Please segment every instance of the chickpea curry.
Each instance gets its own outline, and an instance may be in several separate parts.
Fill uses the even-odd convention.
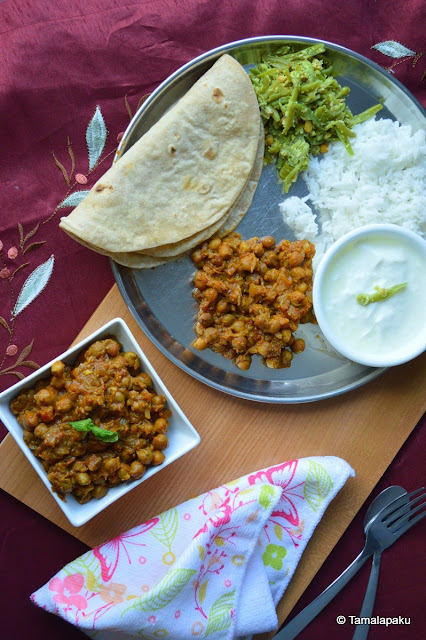
[[[253,354],[259,354],[268,368],[278,369],[290,366],[294,354],[302,352],[305,346],[304,341],[293,335],[300,323],[314,321],[312,306],[312,259],[315,253],[315,246],[307,240],[291,242],[285,239],[277,244],[271,235],[260,239],[256,237],[243,241],[238,233],[233,233],[221,239],[216,237],[196,248],[191,256],[198,269],[194,277],[195,290],[193,294],[198,303],[197,320],[195,326],[197,337],[193,343],[194,348],[201,350],[208,348],[235,362],[236,366],[243,370],[249,370]]]
[[[171,413],[166,407],[166,398],[155,393],[150,375],[140,370],[139,356],[132,352],[122,352],[120,343],[112,336],[94,343],[79,355],[74,366],[68,366],[59,360],[51,366],[51,379],[38,381],[33,389],[25,389],[9,405],[24,430],[23,439],[36,457],[40,459],[55,492],[63,499],[69,492],[82,504],[93,498],[101,499],[112,486],[141,478],[149,465],[159,465],[166,459],[163,450],[168,446],[167,429]]]

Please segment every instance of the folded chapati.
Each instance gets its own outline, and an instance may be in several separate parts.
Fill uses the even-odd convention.
[[[225,53],[171,109],[108,170],[71,214],[61,220],[60,226],[74,238],[102,253],[121,255],[176,243],[202,232],[209,227],[216,230],[218,221],[224,221],[239,198],[249,187],[259,145],[259,110],[256,96],[248,76],[239,63]],[[151,256],[150,264],[158,262]]]

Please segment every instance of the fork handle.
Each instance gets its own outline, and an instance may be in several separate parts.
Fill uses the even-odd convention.
[[[380,569],[381,551],[374,552],[371,571],[369,580],[360,615],[360,618],[371,618],[373,610],[376,594]],[[353,640],[366,640],[369,632],[369,624],[359,623],[357,625],[353,636]]]
[[[311,622],[354,576],[368,558],[372,555],[372,551],[365,548],[363,550],[339,577],[332,583],[311,603],[296,616],[274,636],[274,640],[293,640]]]

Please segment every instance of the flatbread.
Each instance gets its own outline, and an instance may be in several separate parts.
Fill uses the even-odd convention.
[[[259,139],[255,162],[252,172],[242,192],[236,202],[222,219],[202,231],[179,242],[166,245],[161,245],[157,247],[138,252],[142,255],[161,257],[178,256],[193,248],[205,240],[215,235],[222,237],[230,233],[235,229],[250,207],[252,202],[257,185],[259,181],[263,166],[264,146],[264,127],[259,114]]]
[[[60,227],[78,240],[82,240],[96,250],[117,253],[136,252],[180,241],[202,231],[224,218],[241,194],[252,171],[258,147],[259,133],[259,109],[256,96],[250,80],[242,65],[225,53],[165,115],[116,162],[93,187],[85,199],[66,217],[61,219]]]

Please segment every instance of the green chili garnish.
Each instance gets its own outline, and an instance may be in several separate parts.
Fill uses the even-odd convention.
[[[403,283],[401,284],[395,285],[387,289],[382,287],[374,287],[376,293],[370,294],[359,294],[356,299],[359,304],[363,306],[366,306],[371,303],[378,302],[382,301],[394,295],[399,291],[404,289],[407,285],[407,283]]]
[[[69,422],[70,426],[71,426],[78,431],[86,433],[90,432],[97,438],[105,442],[112,443],[118,441],[118,433],[110,430],[95,426],[90,418],[79,421]]]

